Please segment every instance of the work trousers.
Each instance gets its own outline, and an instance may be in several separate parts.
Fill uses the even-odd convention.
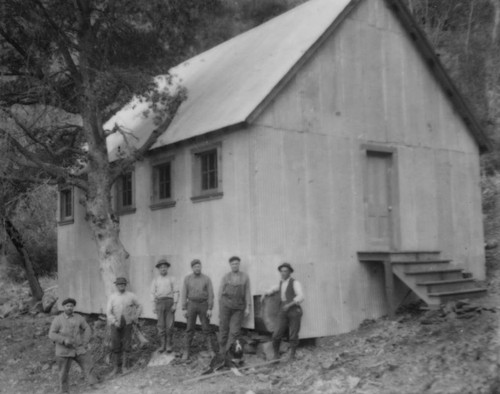
[[[93,384],[97,383],[97,379],[93,371],[93,364],[92,359],[90,354],[86,353],[78,355],[71,357],[57,357],[60,385],[61,392],[69,392],[69,386],[68,377],[72,361],[74,361],[79,365],[83,372],[89,384]]]
[[[274,332],[272,338],[274,342],[280,342],[283,337],[289,328],[289,338],[290,346],[296,348],[298,344],[299,340],[299,333],[301,324],[302,310],[300,306],[295,305],[284,311],[280,307],[280,311],[278,314],[278,327]],[[282,307],[285,303],[282,302],[281,307]]]
[[[161,298],[156,300],[157,326],[158,333],[161,338],[172,334],[172,329],[174,321],[174,314],[171,309],[173,305],[173,298],[167,297],[169,298]]]
[[[132,324],[126,324],[125,325],[123,321],[122,324],[119,328],[115,325],[111,325],[111,339],[112,351],[117,357],[122,353],[131,353],[131,344],[133,327]],[[121,364],[121,358],[118,358],[116,363]]]
[[[244,316],[244,309],[235,309],[222,305],[220,306],[219,315],[220,319],[219,330],[220,339],[219,340],[220,347],[220,351],[223,352],[227,351],[233,342],[239,337]]]
[[[194,337],[196,320],[198,316],[202,327],[202,331],[206,340],[210,340],[210,331],[209,320],[207,316],[208,306],[208,302],[204,301],[198,302],[189,300],[187,307],[187,318],[186,341],[188,346],[190,346]]]

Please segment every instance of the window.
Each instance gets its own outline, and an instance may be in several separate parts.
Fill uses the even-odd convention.
[[[222,189],[221,160],[221,151],[222,145],[219,143],[203,148],[195,149],[192,151],[193,155],[193,195],[192,200],[195,201],[219,198],[223,196]]]
[[[116,198],[117,203],[116,205],[118,214],[131,213],[135,212],[135,208],[134,177],[134,172],[130,172],[120,176],[117,181],[116,186]]]
[[[66,224],[73,223],[74,219],[74,215],[73,210],[74,210],[73,203],[73,189],[71,188],[60,189],[59,212],[60,212],[59,219],[59,224]]]
[[[151,210],[175,206],[175,202],[173,198],[173,157],[154,159],[152,162],[152,182],[153,186],[152,197],[152,201]]]

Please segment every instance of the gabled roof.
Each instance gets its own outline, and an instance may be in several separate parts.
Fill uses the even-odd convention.
[[[228,127],[251,121],[260,110],[317,47],[324,37],[328,36],[362,0],[311,0],[263,24],[186,61],[172,69],[172,73],[178,77],[182,85],[187,88],[188,98],[180,107],[172,123],[155,144],[152,149],[167,145]],[[426,57],[431,68],[466,123],[482,149],[487,149],[489,143],[482,130],[445,71],[424,35],[400,0],[385,0],[407,29],[422,54]],[[141,140],[153,130],[153,122],[143,119],[141,106],[125,108],[106,123],[109,129],[116,123],[126,125]],[[107,141],[111,152],[123,137],[114,135]]]

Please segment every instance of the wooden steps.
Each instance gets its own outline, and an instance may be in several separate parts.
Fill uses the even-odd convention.
[[[393,281],[392,274],[394,274],[431,308],[435,308],[443,303],[455,300],[477,298],[486,294],[486,289],[479,286],[473,278],[465,278],[463,269],[449,260],[441,259],[439,251],[401,251],[397,252],[358,252],[359,262],[370,263],[378,262],[383,263],[386,273],[385,278],[386,293],[390,309],[397,308],[397,302],[393,298]],[[395,314],[393,309],[390,314]]]

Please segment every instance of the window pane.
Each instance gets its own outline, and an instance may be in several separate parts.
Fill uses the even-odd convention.
[[[126,207],[134,205],[133,204],[133,200],[132,179],[132,175],[133,174],[129,173],[122,176],[122,197],[121,195],[122,203],[122,207]]]
[[[217,149],[205,152],[200,155],[201,173],[201,189],[204,190],[215,189],[218,187],[217,180]]]
[[[72,207],[72,194],[71,190],[62,190],[60,193],[61,202],[60,200],[61,217],[62,219],[66,218],[71,217],[73,216]]]
[[[156,167],[158,183],[158,199],[166,199],[171,198],[171,163],[166,163]]]

